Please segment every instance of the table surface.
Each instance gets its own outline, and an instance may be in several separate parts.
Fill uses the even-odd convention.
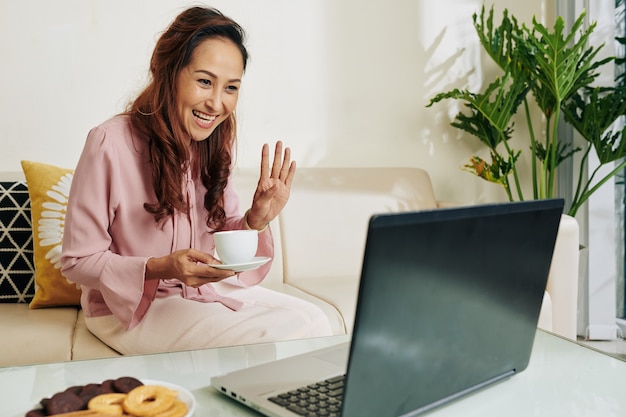
[[[237,416],[257,416],[259,415],[210,388],[211,376],[347,341],[350,336],[335,336],[325,338],[161,354],[0,368],[0,414],[4,417],[22,417],[43,398],[73,385],[100,382],[106,379],[129,375],[139,378],[165,381],[185,387],[195,396],[197,404],[195,417],[214,416],[226,417]],[[529,367],[523,372],[498,384],[428,413],[436,417],[457,416],[562,416],[626,416],[626,362],[579,344],[539,330],[537,334]]]

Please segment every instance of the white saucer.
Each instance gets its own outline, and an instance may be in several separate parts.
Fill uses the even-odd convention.
[[[272,258],[268,257],[255,257],[250,261],[245,263],[235,264],[212,264],[211,266],[218,269],[223,269],[232,270],[236,272],[241,272],[256,269],[268,262]]]
[[[188,411],[185,417],[192,417],[194,414],[196,406],[196,402],[194,396],[186,389],[178,385],[163,381],[144,379],[140,379],[144,385],[155,385],[162,386],[169,389],[174,390],[178,392],[178,398],[182,401],[187,405]]]

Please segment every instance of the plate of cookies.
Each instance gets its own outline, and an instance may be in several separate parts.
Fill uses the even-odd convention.
[[[151,417],[156,416],[179,417],[190,417],[194,415],[196,404],[195,399],[189,391],[182,387],[168,382],[137,378],[127,376],[114,379],[109,379],[102,382],[73,386],[41,400],[39,406],[26,413],[24,417],[41,417],[46,416],[69,417],[132,417],[136,416]]]

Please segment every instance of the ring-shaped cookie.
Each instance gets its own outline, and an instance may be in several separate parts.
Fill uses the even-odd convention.
[[[124,411],[122,405],[123,402],[127,395],[122,393],[110,393],[106,394],[102,394],[92,398],[88,403],[88,409],[100,412],[107,414],[118,415],[123,415]]]
[[[152,417],[184,417],[188,413],[188,409],[187,405],[182,400],[176,399],[173,405],[168,409],[163,412],[158,414]]]
[[[150,416],[164,412],[172,406],[179,392],[161,386],[151,385],[144,385],[135,388],[127,394],[123,402],[123,408],[125,412],[141,417],[146,416]]]

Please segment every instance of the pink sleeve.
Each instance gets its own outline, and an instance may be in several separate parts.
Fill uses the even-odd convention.
[[[129,161],[123,155],[119,155],[109,139],[107,142],[105,129],[95,128],[89,134],[73,178],[67,210],[62,250],[62,273],[70,280],[83,286],[83,291],[93,289],[100,291],[107,307],[127,328],[139,322],[155,293],[159,281],[149,282],[144,281],[145,266],[147,261],[147,256],[124,256],[112,252],[113,239],[109,232],[110,227],[116,215],[116,210],[120,200],[119,186],[124,183],[119,177],[119,165]]]

